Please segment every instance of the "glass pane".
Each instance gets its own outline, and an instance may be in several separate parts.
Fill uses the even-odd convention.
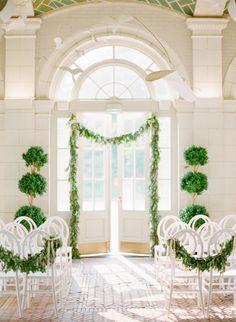
[[[170,149],[160,149],[160,157],[159,170],[158,175],[159,179],[170,179],[171,177],[171,153]]]
[[[83,182],[83,210],[93,210],[93,206],[92,189],[92,181],[89,181],[87,180]]]
[[[142,53],[136,50],[128,47],[120,46],[116,46],[115,49],[115,58],[118,59],[122,59],[130,61],[135,64],[136,64],[142,68],[145,69],[151,65],[152,64],[152,60],[148,57]]]
[[[127,88],[122,84],[115,83],[115,85],[114,83],[115,91],[113,95],[119,98],[126,90]]]
[[[122,208],[125,210],[133,210],[133,180],[123,180],[122,195]]]
[[[113,57],[113,50],[112,46],[105,46],[103,47],[97,48],[90,51],[86,53],[77,59],[76,63],[83,69],[85,69],[93,64],[97,63],[95,62],[100,62],[107,59],[112,59]]]
[[[173,95],[170,91],[170,89],[168,85],[167,81],[161,79],[156,81],[155,80],[154,84],[156,96],[156,99],[160,101],[163,100],[168,100],[173,99]]]
[[[159,204],[159,210],[162,211],[166,211],[171,210],[171,181],[169,180],[158,180],[159,196],[160,197]]]
[[[102,180],[96,180],[95,183],[95,205],[94,210],[104,210],[105,208],[104,188],[104,181]]]
[[[67,72],[65,72],[58,88],[57,93],[56,91],[56,96],[55,98],[59,100],[63,100],[66,101],[70,99],[72,89],[73,89],[74,84],[73,79],[71,74]]]
[[[158,119],[160,128],[159,147],[170,147],[171,145],[171,132],[170,128],[171,124],[171,121],[169,117],[161,117]]]
[[[131,92],[133,97],[137,99],[140,98],[145,98],[149,99],[150,97],[150,95],[146,85],[142,79],[140,78],[138,78],[129,88]]]
[[[107,66],[109,67],[104,67],[97,70],[90,75],[90,78],[94,81],[101,87],[104,85],[108,84],[113,82],[113,67],[111,66]]]
[[[58,211],[69,211],[70,206],[69,201],[69,196],[70,186],[68,182],[69,181],[57,181],[57,207]]]
[[[143,180],[136,180],[135,187],[135,210],[145,210],[145,181]]]
[[[90,178],[92,178],[92,151],[90,150],[84,150],[83,167],[83,175],[85,179]]]
[[[88,99],[95,98],[98,90],[99,90],[99,86],[92,81],[91,79],[87,78],[82,85],[79,91],[79,93],[78,98],[83,99]]]
[[[144,163],[145,157],[144,150],[136,150],[135,154],[136,156],[136,177],[139,178],[144,178],[145,174],[144,173]]]
[[[57,152],[57,179],[62,180],[67,180],[68,178],[68,171],[66,171],[69,165],[69,150],[67,149],[59,149]]]
[[[70,129],[68,124],[69,118],[58,118],[57,121],[57,147],[60,148],[68,148],[69,146]]]
[[[104,174],[104,151],[95,151],[95,158],[94,162],[95,170],[95,178],[103,178]]]
[[[126,178],[133,177],[133,166],[134,168],[133,161],[133,151],[131,150],[124,150],[124,177]]]
[[[132,83],[139,77],[133,70],[123,67],[119,66],[115,66],[114,69],[115,75],[114,80],[116,83],[120,83],[126,86],[128,86]]]
[[[106,96],[109,97],[115,96],[113,83],[105,85],[104,85],[100,91],[98,93]],[[100,93],[101,91],[101,94]]]

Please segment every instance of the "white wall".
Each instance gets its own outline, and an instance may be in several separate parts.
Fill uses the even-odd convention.
[[[11,99],[0,101],[0,216],[7,221],[11,220],[16,210],[27,201],[24,195],[18,191],[17,185],[19,178],[27,171],[20,156],[31,145],[41,145],[50,153],[50,123],[53,101],[48,100],[49,90],[52,79],[57,66],[70,51],[73,46],[78,42],[78,35],[87,29],[93,28],[103,21],[106,16],[128,14],[138,17],[167,46],[170,56],[174,58],[181,71],[185,72],[190,83],[197,77],[199,83],[206,81],[206,74],[210,71],[199,70],[192,62],[196,63],[196,48],[191,37],[193,30],[187,26],[185,17],[164,9],[138,4],[121,4],[106,3],[83,5],[66,9],[57,13],[44,15],[40,27],[40,21],[30,23],[30,35],[34,36],[29,47],[29,76],[24,68],[26,74],[22,76],[25,81],[30,80],[29,91],[17,99],[13,89],[8,88],[7,96],[12,95]],[[196,104],[188,104],[180,101],[176,102],[176,109],[178,145],[178,162],[177,166],[179,179],[185,172],[183,158],[183,151],[192,144],[205,146],[209,152],[209,164],[202,169],[209,177],[209,189],[197,200],[207,207],[213,219],[219,219],[224,215],[236,211],[236,101],[223,101],[221,88],[215,96],[199,98]],[[216,82],[223,85],[223,79],[231,60],[236,54],[236,46],[234,40],[236,33],[236,23],[230,22],[223,32],[223,46],[217,47],[220,51],[216,65],[218,71],[216,75]],[[10,60],[9,49],[2,38],[0,42],[0,70],[7,68],[6,75],[10,75],[11,65],[5,63],[5,54]],[[35,204],[41,206],[48,216],[50,207],[50,197],[49,192],[42,197],[36,199]],[[190,200],[188,194],[179,190],[179,186],[175,186],[178,197],[178,207],[183,208]],[[64,40],[62,49],[55,51],[53,40],[55,36],[60,36]],[[129,24],[134,30],[137,26],[142,39],[145,30],[134,21]],[[42,172],[50,183],[50,168],[48,164]],[[4,97],[4,86],[0,78],[0,97]],[[22,78],[14,78],[14,72],[13,77],[17,86],[22,84]],[[16,40],[25,35],[23,30],[18,36],[15,30],[14,35]],[[17,67],[21,70],[24,63],[19,60]],[[212,52],[213,48],[206,46],[203,50]],[[206,69],[211,60],[205,62],[203,58]],[[201,26],[205,30],[204,37],[209,37],[208,32]],[[218,39],[221,43],[221,29]],[[25,50],[24,46],[17,49]],[[25,31],[29,37],[29,30]]]

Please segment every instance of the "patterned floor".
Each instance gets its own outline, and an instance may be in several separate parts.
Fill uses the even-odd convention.
[[[18,319],[16,302],[13,297],[4,298],[0,298],[0,321],[35,321],[70,322],[74,321],[79,322],[108,322],[112,321],[121,322],[141,322],[186,321],[184,322],[204,321],[200,309],[197,308],[195,300],[177,295],[178,296],[173,303],[172,312],[168,319],[164,307],[165,300],[163,294],[160,290],[160,286],[156,281],[154,277],[153,264],[153,259],[146,257],[127,257],[120,256],[116,257],[85,258],[73,263],[73,278],[69,294],[63,305],[58,318],[54,318],[52,303],[49,297],[46,296],[34,299],[30,309],[26,310],[24,319]],[[211,322],[220,321],[236,321],[236,310],[233,309],[233,298],[229,296],[228,297],[216,296],[212,305],[210,318],[207,320]]]

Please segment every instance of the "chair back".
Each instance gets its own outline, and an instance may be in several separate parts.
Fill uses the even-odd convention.
[[[222,228],[217,223],[213,222],[206,222],[200,226],[197,231],[197,232],[201,237],[204,242],[204,244],[208,243],[209,239],[218,231]]]
[[[15,222],[11,222],[7,224],[6,224],[4,228],[4,230],[6,230],[12,233],[18,240],[23,241],[27,235],[28,233],[27,229],[21,224]]]
[[[0,230],[0,245],[5,249],[11,251],[16,255],[20,255],[21,254],[21,250],[19,240],[15,237],[13,233],[7,230]]]
[[[197,222],[198,224],[200,220],[201,221],[204,223],[209,222],[211,221],[209,217],[205,215],[200,215],[202,214],[198,215],[197,215],[191,218],[188,224],[189,226],[189,228],[194,229],[195,229]]]
[[[29,226],[28,231],[30,232],[38,228],[37,227],[37,226],[33,219],[29,218],[31,217],[25,216],[21,216],[17,218],[13,221],[24,226],[25,228],[24,223],[27,223],[28,228]]]
[[[191,229],[185,229],[177,232],[173,237],[174,239],[179,241],[181,246],[183,246],[188,252],[191,256],[198,257],[202,257],[203,255],[203,242],[199,234],[193,230]]]
[[[228,215],[222,218],[220,222],[219,223],[219,227],[220,225],[222,229],[228,228],[232,229],[231,228],[236,225],[236,214],[231,214],[229,215]]]
[[[27,235],[23,242],[22,246],[23,252],[23,256],[27,258],[30,255],[34,255],[34,254],[39,252],[43,247],[45,243],[45,239],[49,239],[49,235],[44,231],[37,229],[38,230],[34,230]]]
[[[221,229],[216,232],[213,235],[209,240],[208,242],[208,246],[207,253],[210,255],[215,255],[221,252],[222,246],[223,245],[234,236],[235,236],[235,233],[233,229]]]
[[[189,228],[187,224],[181,221],[177,221],[173,223],[166,229],[165,238],[164,236],[165,244],[167,240],[174,237],[177,233],[178,232]]]
[[[63,240],[63,244],[67,245],[69,237],[69,229],[68,225],[64,219],[58,216],[51,216],[47,219],[46,223],[47,222],[51,224],[51,223],[56,226],[58,226],[59,230],[61,231]]]
[[[176,216],[172,215],[168,215],[161,219],[161,220],[158,225],[157,232],[158,237],[159,239],[159,243],[164,245],[165,241],[167,230],[172,224],[178,222],[183,222]]]

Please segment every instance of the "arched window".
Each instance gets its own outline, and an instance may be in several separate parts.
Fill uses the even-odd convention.
[[[160,70],[160,68],[153,59],[139,50],[123,45],[104,45],[100,47],[85,51],[77,51],[78,57],[68,66],[62,66],[60,69],[60,80],[57,86],[55,98],[57,100],[69,101],[73,99],[86,100],[106,100],[114,97],[123,100],[133,100],[137,99],[146,100],[154,100],[171,99],[173,96],[165,80],[160,80],[154,83],[146,82],[145,79],[146,74],[152,71]]]

